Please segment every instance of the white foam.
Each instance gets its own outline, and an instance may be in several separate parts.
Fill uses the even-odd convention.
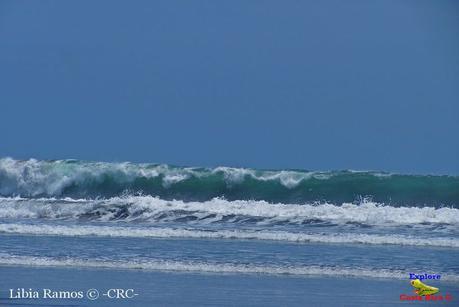
[[[123,207],[126,215],[123,219],[127,221],[139,219],[154,221],[171,222],[184,217],[192,217],[200,223],[213,223],[221,221],[230,216],[233,220],[239,218],[254,218],[258,224],[267,224],[280,222],[295,223],[299,224],[313,220],[319,220],[338,224],[355,223],[390,226],[394,225],[445,224],[457,227],[459,223],[459,210],[454,208],[414,207],[394,207],[371,202],[356,204],[345,203],[340,206],[329,204],[306,204],[302,205],[290,204],[273,204],[263,201],[229,201],[218,198],[203,202],[187,202],[176,200],[169,201],[149,196],[128,196],[106,199],[81,201],[63,200],[0,198],[0,218],[59,218],[76,219],[89,214],[93,214],[92,218],[104,221],[108,221],[116,218],[117,208]],[[231,222],[231,218],[224,221]]]
[[[123,261],[101,260],[92,260],[73,258],[58,259],[46,257],[14,256],[10,255],[0,254],[0,265],[18,266],[59,267],[105,268],[110,269],[138,269],[156,271],[190,272],[203,273],[220,273],[253,274],[283,275],[306,276],[341,277],[378,278],[403,279],[407,278],[408,273],[402,271],[385,269],[348,268],[338,267],[312,266],[274,266],[270,265],[264,266],[247,264],[249,265],[225,263],[217,263],[174,261],[153,260]],[[457,281],[459,277],[451,274],[443,279]]]
[[[54,225],[40,224],[40,225],[17,223],[2,223],[0,226],[0,233],[38,235],[73,236],[125,237],[148,238],[182,238],[215,239],[266,240],[287,242],[310,243],[353,244],[363,244],[380,245],[384,244],[414,246],[426,246],[459,248],[459,240],[452,238],[427,238],[419,236],[391,235],[366,234],[346,233],[297,233],[282,231],[277,231],[229,230],[219,230],[211,231],[207,230],[191,229],[147,227],[131,227],[109,226],[81,225]]]
[[[85,163],[68,163],[68,160],[46,161],[40,161],[33,159],[23,161],[10,158],[2,158],[0,161],[0,177],[2,181],[0,188],[0,194],[7,195],[25,195],[29,196],[42,195],[48,195],[57,196],[61,195],[64,189],[72,185],[80,185],[87,181],[97,183],[103,181],[106,176],[113,176],[119,184],[131,182],[137,178],[141,177],[148,178],[154,178],[163,174],[167,174],[171,171],[167,165],[160,165],[152,166],[141,164],[133,164],[125,162],[121,163],[89,162]],[[171,182],[173,182],[178,179],[172,179]]]
[[[333,175],[319,172],[308,172],[288,171],[284,170],[280,171],[259,171],[251,169],[241,168],[222,167],[218,167],[214,169],[213,168],[212,173],[223,173],[226,180],[229,184],[239,183],[243,182],[246,177],[261,181],[278,181],[284,186],[288,188],[294,188],[299,185],[303,181],[312,178],[324,180],[329,178]]]

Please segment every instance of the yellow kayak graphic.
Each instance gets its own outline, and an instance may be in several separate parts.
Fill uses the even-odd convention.
[[[435,287],[429,286],[423,283],[418,279],[416,279],[411,281],[411,285],[415,288],[416,288],[415,293],[421,296],[430,295],[435,294],[439,292],[439,289]]]

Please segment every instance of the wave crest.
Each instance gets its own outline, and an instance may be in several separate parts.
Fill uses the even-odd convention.
[[[338,171],[320,172],[285,170],[276,171],[226,167],[208,168],[178,167],[160,164],[107,163],[101,162],[85,162],[73,160],[39,161],[34,159],[23,161],[5,158],[0,160],[0,195],[7,197],[15,196],[32,197],[69,197],[90,198],[119,196],[125,193],[156,196],[166,199],[179,199],[191,201],[204,201],[219,197],[231,200],[263,200],[271,202],[292,203],[301,203],[317,201],[325,201],[337,204],[349,202],[368,197],[377,202],[398,205],[436,206],[445,205],[455,206],[459,204],[459,177],[447,176],[425,176],[403,175],[373,172]]]

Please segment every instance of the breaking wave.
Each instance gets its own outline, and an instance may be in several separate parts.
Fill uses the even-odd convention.
[[[456,207],[459,203],[459,176],[430,176],[393,174],[378,172],[335,171],[317,172],[294,170],[261,170],[223,167],[211,168],[179,167],[160,164],[145,164],[90,162],[71,160],[41,161],[32,159],[23,161],[4,157],[0,162],[0,195],[6,197],[18,196],[27,197],[34,197],[110,198],[128,193],[155,196],[165,199],[179,199],[187,201],[207,201],[217,197],[221,197],[230,200],[261,200],[272,202],[300,204],[317,201],[338,204],[354,201],[369,197],[376,202],[389,204],[393,206],[408,205],[413,206],[451,206]]]
[[[459,210],[454,208],[414,207],[396,207],[370,202],[363,202],[359,204],[347,203],[340,205],[326,203],[304,204],[275,204],[264,201],[233,201],[217,198],[202,202],[187,202],[179,200],[165,200],[150,196],[125,196],[106,199],[64,199],[48,198],[30,199],[17,197],[13,198],[0,198],[0,218],[9,219],[51,219],[93,221],[113,221],[134,222],[202,224],[261,225],[265,226],[276,225],[332,225],[349,224],[394,226],[423,224],[428,225],[459,225]]]

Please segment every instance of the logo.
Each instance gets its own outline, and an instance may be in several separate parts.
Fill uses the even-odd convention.
[[[415,295],[400,294],[400,301],[452,301],[452,296],[448,293],[444,295],[435,295],[440,292],[440,289],[436,287],[428,285],[422,281],[425,280],[439,280],[441,277],[441,275],[418,274],[410,273],[409,277],[411,286],[414,288]]]

